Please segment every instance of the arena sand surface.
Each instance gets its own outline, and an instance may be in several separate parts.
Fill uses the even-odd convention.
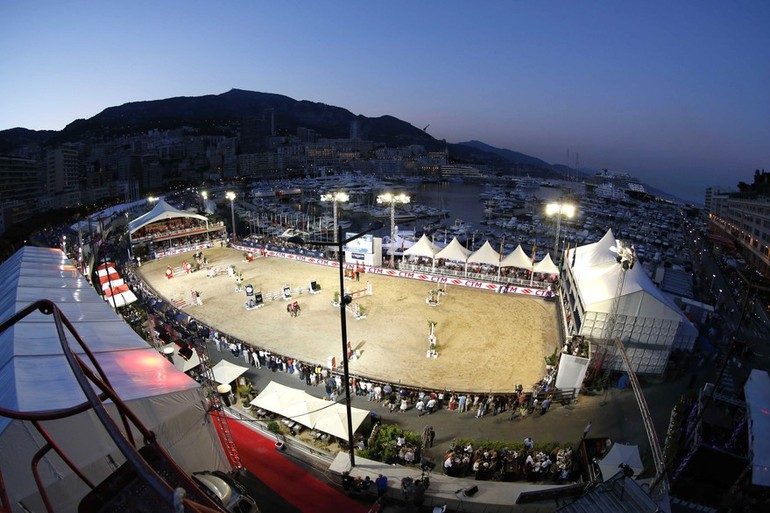
[[[371,282],[374,294],[355,299],[366,309],[366,319],[357,320],[349,313],[347,319],[348,341],[362,353],[360,359],[350,362],[351,373],[382,381],[435,389],[481,392],[510,392],[516,382],[528,387],[544,376],[545,358],[558,347],[556,304],[523,295],[504,295],[458,286],[449,286],[438,307],[428,306],[426,298],[433,284],[416,280],[361,273],[359,282],[345,280],[346,291],[363,289]],[[322,286],[322,293],[294,295],[303,312],[294,319],[286,311],[287,301],[266,301],[265,307],[249,311],[244,308],[245,293],[235,293],[235,280],[224,273],[210,279],[204,270],[166,280],[164,273],[167,266],[180,267],[186,261],[193,263],[192,254],[178,255],[146,263],[138,270],[141,277],[168,301],[183,299],[188,305],[181,308],[189,315],[225,333],[276,353],[304,361],[325,365],[331,355],[341,362],[342,351],[339,310],[330,304],[339,285],[339,275],[336,268],[273,257],[260,257],[250,263],[242,261],[243,252],[228,248],[213,248],[205,251],[209,266],[225,269],[232,264],[243,276],[245,284],[251,284],[265,295],[280,291],[285,283],[293,289],[306,288],[312,279]],[[438,358],[427,358],[429,321],[436,321]],[[200,291],[203,306],[191,306],[191,290]]]

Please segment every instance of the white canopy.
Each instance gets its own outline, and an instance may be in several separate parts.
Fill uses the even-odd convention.
[[[514,251],[502,259],[501,264],[500,262],[501,267],[513,267],[530,270],[532,269],[532,258],[526,254],[519,244]]]
[[[144,214],[129,222],[128,227],[129,234],[132,234],[144,226],[162,220],[182,217],[198,219],[205,222],[209,222],[206,217],[198,214],[179,210],[170,205],[161,198],[156,204],[152,210]]]
[[[251,401],[251,405],[276,413],[283,411],[286,406],[294,402],[304,395],[303,391],[296,389],[271,381],[257,397]]]
[[[345,440],[348,438],[347,427],[347,416],[345,406],[341,404],[335,404],[331,407],[323,410],[323,414],[316,422],[313,427],[315,429]],[[365,410],[356,408],[351,408],[351,414],[353,429],[354,433],[358,428],[369,416],[369,412]]]
[[[671,348],[691,349],[697,335],[697,329],[670,298],[659,290],[646,273],[641,262],[626,271],[617,263],[617,254],[611,249],[619,244],[609,229],[598,242],[574,248],[566,252],[564,264],[573,278],[573,282],[581,297],[584,310],[581,314],[582,323],[580,328],[581,334],[589,336],[604,336],[605,322],[613,308],[621,279],[623,284],[617,306],[618,319],[615,325],[615,335],[621,334],[629,345],[645,344],[629,352],[632,362],[640,373],[660,373],[664,369]]]
[[[248,370],[248,367],[244,367],[236,365],[225,360],[220,360],[212,369],[215,382],[222,384],[229,384],[234,381]]]
[[[765,487],[770,487],[770,416],[768,412],[770,408],[770,376],[766,370],[753,369],[744,387],[746,401],[750,421],[749,424],[750,452],[752,471],[752,484]]]
[[[435,258],[462,262],[465,263],[468,257],[472,252],[461,245],[455,236],[447,246],[437,253],[435,254]]]
[[[535,263],[534,268],[534,273],[555,274],[559,274],[559,268],[553,262],[549,254],[545,254],[547,255],[540,261]]]
[[[227,469],[228,465],[221,445],[211,442],[217,438],[212,424],[203,422],[205,403],[203,391],[195,381],[176,369],[141,338],[110,308],[59,249],[23,247],[0,266],[0,319],[5,320],[40,298],[47,298],[57,305],[87,344],[118,394],[149,428],[158,435],[159,442],[185,470]],[[36,412],[69,408],[85,402],[85,397],[66,361],[52,317],[36,311],[0,334],[0,406],[14,411]],[[64,419],[42,423],[67,456],[95,482],[102,482],[114,469],[109,460],[119,465],[125,460],[91,410]],[[45,441],[28,422],[0,417],[0,464],[11,503],[23,502],[33,511],[44,511],[29,465],[32,457]],[[54,453],[48,453],[39,466],[42,480],[58,511],[74,512],[88,489]],[[85,354],[67,333],[67,338],[76,354]],[[114,406],[109,405],[114,418]]]
[[[491,265],[496,266],[500,266],[501,260],[501,255],[493,249],[488,240],[480,248],[467,257],[467,263],[474,263]]]
[[[419,240],[409,248],[404,251],[404,255],[409,256],[427,257],[432,258],[439,252],[441,248],[430,241],[427,235],[423,234]]]
[[[599,466],[602,473],[603,480],[606,481],[621,471],[620,465],[627,465],[634,471],[634,475],[638,476],[644,469],[641,459],[638,446],[636,445],[627,445],[615,443],[605,457],[599,462]]]
[[[291,419],[309,428],[315,429],[345,440],[348,438],[346,409],[344,405],[330,402],[310,395],[301,390],[274,382],[270,382],[260,394],[251,401],[252,405]],[[351,416],[354,433],[368,417],[370,413],[365,410],[351,407]]]
[[[578,283],[587,310],[610,313],[622,269],[616,260],[616,254],[610,248],[619,245],[610,229],[604,237],[598,242],[574,248],[569,251],[567,256],[572,268],[572,273]],[[671,299],[660,291],[645,273],[642,265],[637,265],[626,271],[619,314],[673,320],[686,319]]]
[[[197,351],[193,350],[189,359],[186,359],[179,354],[179,348],[176,343],[172,343],[166,344],[161,347],[161,350],[166,350],[168,349],[173,350],[172,355],[172,362],[177,369],[183,372],[186,372],[197,367],[201,362],[200,358]]]

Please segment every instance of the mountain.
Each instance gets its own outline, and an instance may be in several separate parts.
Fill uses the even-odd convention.
[[[436,139],[423,130],[389,115],[373,118],[354,114],[343,108],[315,102],[297,100],[282,95],[233,89],[225,93],[193,97],[177,97],[159,100],[132,102],[109,108],[90,118],[75,120],[59,132],[50,131],[40,132],[22,129],[0,131],[0,153],[9,153],[15,148],[32,143],[51,146],[69,142],[89,141],[94,142],[107,141],[123,136],[140,134],[155,129],[166,130],[185,126],[194,128],[201,134],[213,134],[238,135],[243,119],[259,119],[271,111],[277,135],[294,135],[300,127],[315,131],[321,138],[349,138],[354,121],[360,139],[383,143],[391,147],[420,145],[431,151],[446,151],[453,162],[486,165],[493,173],[511,175],[528,175],[546,178],[564,178],[570,171],[552,166],[543,160],[511,150],[496,148],[479,141],[472,141],[455,144]]]
[[[458,144],[472,147],[488,153],[492,153],[498,155],[506,160],[517,164],[521,164],[529,166],[538,167],[545,169],[551,169],[551,165],[540,159],[518,152],[506,149],[497,148],[476,140],[464,142],[458,143]]]
[[[40,145],[44,144],[59,132],[48,130],[35,131],[24,128],[13,128],[6,130],[0,131],[0,155],[13,153],[15,149],[30,145]]]
[[[223,94],[194,97],[178,97],[160,100],[135,102],[109,108],[89,119],[76,120],[64,128],[55,142],[66,142],[91,138],[101,139],[144,132],[153,129],[167,129],[189,126],[200,130],[221,133],[229,130],[236,134],[242,119],[259,118],[269,111],[273,112],[276,130],[279,135],[296,134],[297,127],[304,127],[315,131],[325,138],[349,138],[352,122],[356,120],[359,137],[396,146],[411,144],[421,144],[432,149],[442,147],[441,143],[423,131],[392,116],[373,118],[358,116],[345,109],[315,102],[295,100],[282,95],[233,89]]]

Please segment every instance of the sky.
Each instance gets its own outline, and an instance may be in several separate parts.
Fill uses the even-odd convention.
[[[335,1],[209,1],[133,0],[129,2],[0,0],[0,130],[16,127],[59,130],[72,121],[127,102],[223,93],[233,88],[272,93],[337,106],[368,117],[393,115],[452,143],[475,140],[535,156],[546,161],[628,173],[653,186],[691,201],[702,202],[705,186],[735,186],[738,181],[751,182],[755,168],[770,170],[770,1],[522,1],[391,0],[387,2]]]

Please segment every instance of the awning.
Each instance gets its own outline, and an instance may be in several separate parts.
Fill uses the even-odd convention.
[[[627,445],[615,443],[605,457],[599,462],[599,466],[602,473],[603,480],[606,481],[621,471],[621,465],[627,465],[634,471],[634,475],[638,476],[644,469],[641,459],[638,446],[636,445]]]
[[[212,369],[215,382],[222,384],[228,384],[234,381],[248,370],[248,367],[244,367],[233,364],[225,360],[220,360]]]
[[[348,438],[346,409],[344,405],[327,401],[310,395],[301,390],[290,387],[271,381],[265,388],[251,403],[255,407],[270,411],[299,423],[309,428],[318,430],[344,440]],[[369,412],[363,409],[351,408],[351,416],[354,433],[369,416]]]

